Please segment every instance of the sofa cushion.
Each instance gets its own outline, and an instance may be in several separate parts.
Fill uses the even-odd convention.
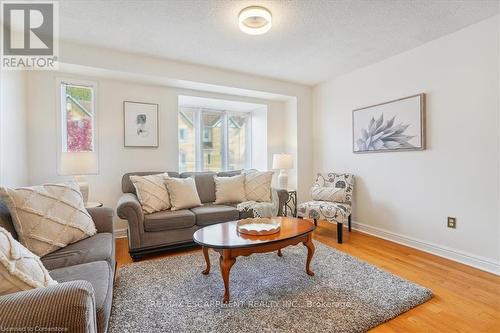
[[[314,185],[311,189],[311,196],[313,200],[322,201],[326,201],[344,203],[347,199],[347,193],[344,188],[328,187],[322,187]]]
[[[170,197],[171,207],[171,211],[179,210],[196,207],[202,205],[197,190],[194,178],[185,178],[183,179],[167,177],[165,180],[166,186]]]
[[[235,175],[237,176],[226,177],[222,177],[214,176],[214,180],[216,185],[216,204],[235,203],[239,203],[245,201],[245,189],[244,185],[245,181],[245,175]]]
[[[98,261],[107,261],[110,265],[114,266],[114,241],[111,233],[99,233],[93,236],[75,243],[71,244],[66,247],[42,257],[41,259],[46,268],[50,270],[63,267]]]
[[[184,228],[189,228],[195,225],[195,215],[189,210],[185,209],[174,211],[168,210],[145,215],[144,223],[144,227],[145,231],[157,231],[170,230]]]
[[[50,276],[48,272],[38,257],[27,249],[16,240],[12,236],[6,229],[0,227],[0,295],[4,295],[25,290],[44,287],[57,284]]]
[[[167,172],[162,174],[148,175],[145,176],[131,175],[130,178],[136,189],[137,196],[140,203],[145,214],[148,214],[165,210],[171,208],[170,197],[165,184],[165,180],[168,176]]]
[[[9,208],[15,228],[22,244],[38,256],[43,256],[71,244],[95,234],[96,228],[91,217],[85,208],[79,186],[75,181],[63,184],[47,184],[38,186],[24,187],[15,189],[0,187],[0,196]]]
[[[154,172],[155,171],[151,172],[133,172],[127,173],[122,176],[122,192],[125,193],[130,193],[137,194],[136,191],[135,187],[130,179],[130,176],[134,175],[141,176],[158,174],[165,173],[160,171]],[[179,178],[179,173],[177,172],[165,172],[167,173],[169,177]]]
[[[351,204],[354,185],[354,175],[345,173],[318,173],[313,187],[331,187],[341,189],[345,191],[342,195],[341,202],[349,205]],[[339,202],[338,199],[334,201]]]
[[[239,212],[234,206],[223,205],[207,204],[200,207],[192,208],[191,210],[196,216],[196,223],[198,226],[202,226],[224,222],[231,221],[239,219]]]
[[[98,332],[106,332],[111,309],[113,285],[113,268],[111,268],[105,260],[83,264],[65,267],[50,271],[51,277],[60,283],[78,280],[84,280],[90,282],[94,290],[97,320]]]
[[[273,175],[273,171],[267,171],[263,172],[251,170],[245,173],[245,196],[247,201],[266,202],[272,202],[271,193],[271,184]]]

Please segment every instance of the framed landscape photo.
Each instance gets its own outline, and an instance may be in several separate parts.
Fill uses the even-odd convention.
[[[123,108],[124,106],[124,147],[158,147],[158,136],[159,131],[158,126],[158,104],[124,101]]]
[[[353,110],[352,116],[353,126],[353,153],[359,153],[395,151],[421,150],[425,149],[425,93],[415,95],[379,104]]]

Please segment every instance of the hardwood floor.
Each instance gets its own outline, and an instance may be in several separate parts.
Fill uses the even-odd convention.
[[[314,238],[323,243],[350,254],[387,271],[431,289],[435,296],[429,301],[375,328],[370,332],[403,332],[407,333],[438,332],[485,332],[500,333],[500,277],[449,260],[378,238],[355,231],[349,233],[345,229],[344,236],[344,244],[336,244],[336,226],[325,222],[320,222],[314,233]],[[117,261],[119,266],[132,262],[128,252],[127,239],[117,239]],[[150,257],[146,260],[182,254],[191,251],[199,251],[201,256],[201,248],[193,248]]]

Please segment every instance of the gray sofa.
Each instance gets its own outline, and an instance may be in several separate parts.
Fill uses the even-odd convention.
[[[172,249],[194,245],[192,237],[194,232],[201,227],[217,223],[241,219],[254,216],[252,211],[238,211],[235,204],[214,205],[215,197],[215,188],[214,175],[224,177],[238,175],[242,171],[232,171],[230,172],[186,172],[180,174],[176,172],[168,172],[168,176],[184,178],[194,177],[198,193],[203,206],[190,209],[175,211],[168,210],[145,215],[138,200],[134,186],[130,180],[130,175],[144,175],[157,174],[162,172],[135,172],[122,175],[122,189],[123,195],[117,203],[117,216],[128,221],[128,234],[129,252],[134,261],[145,255]],[[288,197],[288,192],[284,190],[277,190],[279,203],[278,215],[281,215],[282,208]]]
[[[113,233],[113,210],[108,208],[92,208],[87,210],[92,217],[98,231],[96,235],[72,244],[66,247],[41,258],[44,265],[49,271],[52,278],[60,283],[46,288],[39,288],[0,296],[0,327],[7,328],[34,329],[53,328],[48,331],[75,332],[106,332],[111,310],[114,278],[115,272],[115,245]],[[0,201],[0,225],[11,233],[14,238],[18,239],[8,210],[4,204]]]

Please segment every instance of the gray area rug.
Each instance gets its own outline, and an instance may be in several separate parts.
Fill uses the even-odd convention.
[[[201,251],[189,254],[130,264],[120,269],[115,289],[110,327],[110,332],[355,332],[364,332],[432,298],[431,291],[315,241],[316,250],[311,267],[315,274],[312,278],[305,273],[306,248],[302,245],[285,248],[281,258],[276,253],[256,254],[246,257],[238,257],[230,275],[231,304],[222,305],[223,285],[219,267],[218,254],[210,250],[211,272],[206,276],[201,274],[205,264]]]

